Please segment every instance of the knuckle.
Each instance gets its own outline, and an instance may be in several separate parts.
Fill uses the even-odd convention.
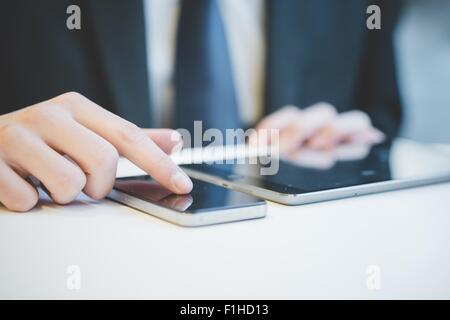
[[[370,118],[367,113],[364,112],[360,110],[353,110],[351,111],[350,111],[353,115],[358,122],[359,120],[362,124],[370,126],[371,125],[371,121]]]
[[[88,107],[91,107],[95,105],[87,98],[81,94],[77,92],[73,91],[69,92],[67,92],[60,95],[52,99],[53,102],[57,104],[62,106],[62,109],[66,109],[69,113],[71,109],[79,107],[80,105],[84,105]]]
[[[134,124],[130,122],[125,123],[121,128],[119,128],[117,133],[121,142],[125,144],[138,144],[145,140],[147,137],[139,127],[138,127]]]
[[[98,187],[96,188],[92,187],[88,189],[90,190],[85,190],[85,191],[89,196],[90,197],[95,200],[99,200],[104,198],[109,194],[112,189],[114,180],[112,179],[111,181],[112,183],[106,186]]]
[[[311,106],[306,109],[305,110],[308,114],[314,117],[319,117],[321,118],[323,122],[329,122],[334,120],[338,115],[336,108],[334,106],[327,102],[320,102]]]
[[[51,119],[54,115],[54,110],[47,105],[35,105],[37,106],[32,106],[24,110],[22,119],[23,119],[28,122],[39,122]]]
[[[65,100],[67,101],[78,102],[84,99],[86,99],[83,95],[79,93],[74,91],[70,91],[62,94],[55,98],[58,99]]]
[[[325,101],[320,101],[315,104],[315,106],[320,107],[327,109],[333,109],[334,111],[335,107],[330,103]]]
[[[21,143],[26,135],[28,134],[27,130],[20,123],[16,122],[9,122],[4,124],[0,125],[0,149],[6,152],[6,155],[14,150],[21,147]]]
[[[293,117],[297,116],[301,113],[301,109],[294,105],[285,105],[278,113],[278,114],[282,114],[287,116],[291,116]]]
[[[0,141],[5,142],[12,142],[14,141],[23,133],[24,129],[19,123],[13,122],[10,122],[0,125],[0,137],[1,137]]]
[[[88,170],[92,173],[92,177],[88,179],[87,183],[83,191],[92,198],[96,200],[104,198],[111,190],[114,184],[119,156],[117,151],[110,143],[106,143],[100,146],[96,156],[92,160],[91,168]]]
[[[118,163],[119,155],[118,150],[108,143],[103,143],[97,147],[97,151],[95,155],[92,160],[92,165],[93,169],[98,170],[105,171],[109,171],[116,168]]]
[[[311,107],[314,107],[323,111],[326,112],[334,114],[337,113],[336,108],[331,104],[327,102],[319,102],[315,104]]]
[[[18,120],[26,125],[36,125],[45,123],[47,124],[53,121],[58,121],[63,114],[63,109],[59,108],[57,104],[49,103],[42,103],[25,108],[21,111]]]
[[[55,190],[51,190],[51,195],[55,202],[62,204],[66,204],[74,200],[83,189],[86,183],[86,177],[81,171],[75,170],[67,170],[63,173],[59,175],[56,184]]]

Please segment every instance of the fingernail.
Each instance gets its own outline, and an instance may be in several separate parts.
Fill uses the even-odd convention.
[[[193,184],[192,186],[192,182],[190,179],[183,171],[179,170],[171,177],[172,186],[173,185],[177,192],[183,194],[188,193],[192,190]]]

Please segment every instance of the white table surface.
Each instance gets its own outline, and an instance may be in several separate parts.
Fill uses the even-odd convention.
[[[197,228],[182,228],[108,200],[96,202],[82,196],[75,203],[62,207],[44,200],[39,207],[28,213],[11,213],[0,207],[0,298],[148,298],[157,299],[236,298],[266,299],[294,298],[450,298],[450,182],[430,186],[294,207],[268,203],[268,216],[264,219]],[[79,267],[81,288],[72,291],[67,285],[69,265]],[[122,160],[118,175],[132,174],[133,168]],[[374,277],[379,280],[379,286],[367,285]]]

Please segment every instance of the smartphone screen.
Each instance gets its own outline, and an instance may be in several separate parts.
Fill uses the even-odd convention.
[[[246,206],[264,205],[264,201],[253,196],[218,186],[192,178],[193,184],[193,189],[190,194],[182,195],[174,194],[163,187],[147,175],[148,176],[127,177],[117,179],[114,188],[117,190],[134,197],[166,208],[180,212],[193,213],[198,213],[210,211],[248,207]]]

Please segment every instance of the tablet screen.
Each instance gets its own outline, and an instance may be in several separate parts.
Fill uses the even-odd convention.
[[[403,139],[397,139],[391,142],[370,146],[355,145],[349,146],[344,146],[331,150],[324,151],[304,150],[299,151],[298,154],[280,159],[276,173],[267,175],[261,174],[261,168],[272,166],[274,159],[263,165],[258,160],[246,159],[245,163],[224,164],[218,163],[185,165],[185,167],[197,170],[232,181],[256,186],[283,193],[296,194],[340,188],[393,180],[430,178],[444,176],[448,176],[450,181],[450,154],[434,146],[415,142]]]

